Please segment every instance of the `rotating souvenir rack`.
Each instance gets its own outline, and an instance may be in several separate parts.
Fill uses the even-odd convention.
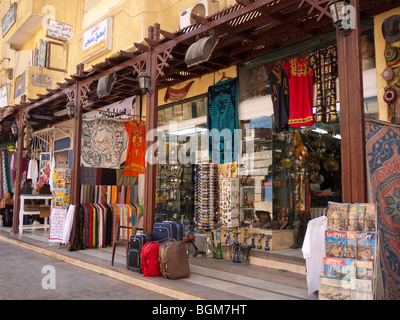
[[[209,230],[217,227],[218,217],[217,213],[218,211],[218,166],[215,164],[199,164],[195,166],[195,207],[194,218],[196,226],[198,230]]]

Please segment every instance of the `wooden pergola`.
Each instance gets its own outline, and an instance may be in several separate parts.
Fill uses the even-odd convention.
[[[236,0],[237,4],[205,18],[192,15],[195,24],[174,33],[162,30],[159,24],[149,27],[145,44],[134,44],[133,50],[120,51],[103,61],[85,70],[83,65],[78,65],[76,73],[68,78],[55,89],[47,89],[48,93],[33,99],[24,98],[20,104],[12,107],[1,118],[8,126],[15,121],[19,128],[17,159],[17,177],[21,177],[21,170],[24,134],[23,129],[30,114],[47,115],[53,117],[52,125],[69,119],[66,115],[56,117],[65,107],[68,102],[74,102],[77,112],[74,122],[73,156],[71,196],[71,204],[79,204],[79,196],[82,116],[87,110],[83,107],[90,101],[90,109],[96,109],[135,95],[143,95],[138,85],[138,75],[145,70],[152,79],[153,92],[146,100],[146,121],[147,131],[157,127],[158,109],[157,93],[160,89],[187,81],[303,42],[335,31],[328,8],[329,0]],[[342,170],[343,202],[367,202],[367,191],[365,152],[363,88],[360,43],[361,30],[360,21],[399,6],[395,0],[352,0],[351,4],[356,10],[356,28],[347,37],[336,31],[340,88],[339,86],[341,110],[340,118],[342,141]],[[155,218],[156,165],[146,164],[145,181],[144,232],[151,233]],[[218,43],[208,61],[189,68],[185,62],[185,55],[188,48],[200,38],[212,35],[218,38]],[[116,81],[109,95],[101,99],[97,97],[97,85],[100,78],[112,74],[116,74]],[[15,188],[14,212],[19,212],[19,193],[21,181],[17,178]],[[14,214],[13,232],[18,233],[18,214]],[[49,120],[38,123],[34,128],[38,130],[48,126]]]

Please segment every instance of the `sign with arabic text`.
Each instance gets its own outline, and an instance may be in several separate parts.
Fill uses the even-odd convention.
[[[17,8],[17,4],[15,1],[13,4],[5,15],[2,19],[2,36],[4,37],[14,24],[16,21]]]
[[[84,33],[83,37],[82,54],[82,58],[83,62],[87,62],[96,58],[111,50],[112,50],[112,28],[113,20],[110,16],[102,21],[95,25]]]
[[[72,35],[73,27],[70,25],[65,24],[54,20],[53,19],[49,19],[47,29],[46,37],[62,41],[67,41],[71,39]]]

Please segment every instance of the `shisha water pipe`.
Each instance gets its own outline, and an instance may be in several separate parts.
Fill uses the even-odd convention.
[[[265,251],[269,251],[270,249],[269,244],[269,240],[273,237],[269,235],[266,235],[265,248],[264,247]]]
[[[225,229],[225,233],[224,235],[226,240],[225,241],[225,245],[227,249],[227,251],[225,257],[226,260],[231,260],[232,258],[231,247],[233,244],[233,240],[232,242],[230,233],[231,231],[232,233],[233,229]]]
[[[235,246],[233,260],[231,260],[235,263],[241,263],[240,259],[239,258],[239,236],[240,232],[234,232],[235,236],[235,238],[233,242],[234,246]]]
[[[255,237],[253,237],[257,234],[251,233],[251,237],[252,241],[251,248],[255,248]]]
[[[215,232],[215,236],[217,241],[217,249],[215,253],[215,258],[218,259],[223,259],[223,255],[221,247],[221,238],[220,234],[221,230],[219,229],[218,228]]]
[[[261,242],[261,241],[263,237],[264,239],[265,235],[260,233],[259,235],[258,233],[258,244],[257,249],[262,249]]]

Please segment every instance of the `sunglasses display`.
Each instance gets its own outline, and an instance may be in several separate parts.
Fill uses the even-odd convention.
[[[197,229],[208,230],[217,227],[218,223],[218,194],[219,190],[218,185],[218,166],[215,164],[197,164],[195,167],[194,181],[195,189],[194,195],[195,201],[194,214],[194,218]]]

